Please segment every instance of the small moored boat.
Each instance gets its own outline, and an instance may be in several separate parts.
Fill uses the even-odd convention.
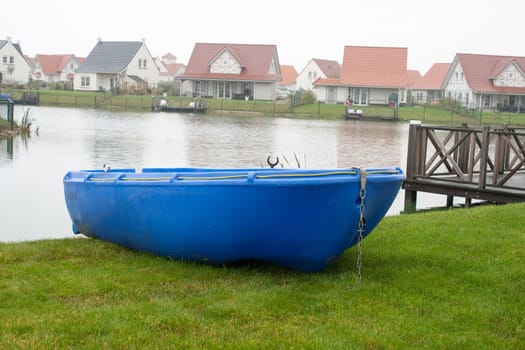
[[[224,264],[246,260],[266,261],[302,271],[319,271],[337,259],[346,250],[368,235],[386,213],[397,194],[404,178],[402,170],[398,168],[344,169],[274,169],[268,168],[250,169],[152,168],[139,171],[132,169],[117,169],[67,172],[63,180],[66,203],[75,233],[116,243],[129,248],[177,259],[198,261],[213,264]]]

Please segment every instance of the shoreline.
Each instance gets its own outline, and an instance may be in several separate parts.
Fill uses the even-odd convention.
[[[13,137],[21,134],[21,130],[20,127],[17,126],[12,129],[8,128],[0,128],[0,140],[2,140],[6,138]]]

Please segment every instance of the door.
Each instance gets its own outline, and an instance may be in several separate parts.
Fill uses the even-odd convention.
[[[217,98],[220,98],[231,99],[231,95],[232,93],[231,84],[230,82],[226,82],[222,81],[217,83]]]

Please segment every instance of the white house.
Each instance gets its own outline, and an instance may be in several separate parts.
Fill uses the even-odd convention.
[[[130,42],[118,41],[103,41],[99,40],[82,65],[75,71],[74,78],[74,89],[87,91],[106,90],[104,91],[141,90],[150,87],[156,87],[159,80],[159,70],[150,52],[146,46],[144,41],[134,41]]]
[[[444,80],[450,67],[450,63],[435,63],[425,74],[423,77],[412,86],[412,102],[416,104],[422,104],[431,103],[443,99],[443,93],[442,88]]]
[[[160,74],[159,78],[159,82],[172,82],[176,81],[181,74],[184,73],[186,66],[181,63],[177,63],[177,59],[172,53],[166,53],[160,60],[156,58],[156,62],[159,68]]]
[[[318,79],[315,83],[318,100],[328,103],[347,103],[359,106],[376,105],[398,105],[406,103],[408,82],[407,65],[407,48],[389,47],[345,46],[343,60],[341,77],[337,79]]]
[[[462,106],[473,109],[485,109],[505,111],[525,111],[525,57],[470,54],[457,53],[444,80],[442,89],[446,97],[459,102]]]
[[[297,90],[312,90],[315,94],[314,86],[314,82],[318,79],[339,79],[341,72],[340,64],[336,61],[332,60],[320,59],[315,58],[310,60],[307,64],[297,76],[296,79],[296,86],[295,86]]]
[[[42,54],[37,54],[33,66],[31,73],[31,78],[34,80],[42,81],[50,83],[55,82],[73,82],[74,72],[80,65],[80,61],[75,55],[71,54],[48,55]]]
[[[284,89],[290,91],[295,91],[297,90],[296,81],[298,74],[293,65],[281,65],[281,69],[282,79],[278,84],[280,89]]]
[[[13,44],[10,37],[7,37],[6,40],[0,40],[0,83],[6,84],[7,83],[28,83],[31,69],[30,64],[23,55],[20,44],[18,43]]]
[[[179,78],[183,83],[183,93],[187,95],[212,97],[226,99],[242,99],[275,100],[277,96],[277,85],[281,78],[281,72],[276,45],[238,44],[208,43],[196,43],[185,71]],[[187,86],[191,88],[186,90]]]

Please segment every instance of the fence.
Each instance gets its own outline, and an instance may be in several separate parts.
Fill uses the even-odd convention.
[[[410,212],[415,210],[418,191],[429,192],[447,195],[447,206],[452,206],[453,195],[467,198],[467,205],[472,198],[503,203],[509,202],[525,201],[525,130],[505,127],[495,128],[486,127],[480,128],[470,128],[466,125],[459,127],[443,127],[423,126],[419,124],[410,124],[407,158],[406,180],[404,184],[405,192],[405,211]]]

